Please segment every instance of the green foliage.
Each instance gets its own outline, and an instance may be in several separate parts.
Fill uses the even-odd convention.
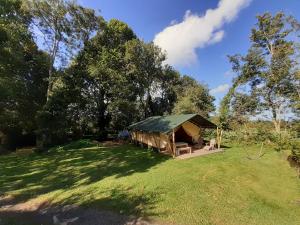
[[[0,131],[2,131],[5,137],[6,147],[13,150],[21,141],[20,137],[23,135],[32,135],[37,126],[35,119],[37,111],[40,110],[45,101],[45,96],[47,85],[45,80],[49,63],[49,57],[43,52],[39,51],[28,28],[31,18],[22,8],[20,1],[4,1],[0,8],[1,13],[0,20],[0,31],[1,35],[0,46]]]
[[[233,130],[228,131],[224,132],[224,140],[227,142],[242,143],[245,145],[249,145],[254,144],[258,145],[262,144],[271,148],[277,151],[287,150],[291,151],[294,147],[297,139],[297,133],[289,129],[284,130],[279,133],[273,130],[271,122],[264,122],[254,121],[252,122],[247,122],[242,125],[238,124],[235,126]]]
[[[223,98],[220,104],[219,111],[219,116],[217,124],[222,128],[222,129],[227,130],[230,128],[230,118],[231,114],[230,109],[230,103],[234,94],[235,90],[237,86],[237,83],[235,82],[228,92]]]
[[[292,108],[295,114],[299,116],[300,114],[300,71],[299,67],[297,67],[292,71],[293,73],[294,78],[293,78],[296,91],[292,93],[291,100]],[[297,41],[293,42],[293,44],[295,52],[295,60],[299,62],[300,60],[300,22],[298,22],[295,18],[291,17],[288,17],[288,21],[291,25],[293,30],[296,34]]]
[[[162,73],[162,62],[165,56],[162,54],[161,50],[152,43],[148,44],[142,42],[138,40],[134,40],[127,43],[126,48],[126,58],[128,69],[128,75],[134,79],[135,83],[137,96],[140,100],[140,104],[142,117],[147,117],[153,113],[151,108],[152,102],[152,92],[155,92],[155,89],[159,88],[158,85],[159,80]]]
[[[173,113],[178,114],[182,114],[197,113],[205,117],[209,117],[207,115],[215,109],[213,104],[214,98],[214,97],[209,94],[209,91],[207,87],[199,83],[195,80],[192,78],[185,76],[180,79],[179,84],[176,91],[178,95],[176,104],[175,105],[173,109]]]
[[[73,64],[69,70],[67,75],[64,80],[68,90],[72,91],[73,89],[77,90],[77,94],[78,98],[73,99],[67,104],[67,108],[77,105],[71,113],[75,113],[81,115],[80,119],[84,123],[90,123],[97,131],[100,136],[105,139],[111,120],[115,128],[127,125],[130,120],[130,110],[129,106],[133,103],[131,110],[134,111],[134,92],[132,83],[126,75],[125,50],[126,52],[125,44],[130,40],[135,38],[135,35],[128,25],[118,20],[112,20],[104,26],[103,31],[99,32],[88,42],[86,42],[85,48],[81,51]],[[75,83],[73,79],[75,77]],[[123,120],[121,124],[119,122]]]
[[[48,79],[47,98],[47,102],[53,91],[52,89],[56,80],[54,66],[56,64],[63,66],[68,59],[72,57],[75,52],[90,38],[93,32],[101,27],[103,19],[100,17],[96,16],[94,10],[77,5],[75,1],[61,0],[23,0],[23,7],[33,19],[31,25],[38,30],[43,36],[44,44],[45,48],[44,49],[49,55]]]
[[[300,168],[300,142],[298,138],[297,140],[293,140],[295,141],[293,142],[291,148],[292,146],[291,152],[291,156],[290,154],[291,159],[295,162],[298,167]],[[300,176],[300,173],[299,174]]]
[[[84,43],[90,39],[94,31],[99,30],[103,25],[103,19],[95,14],[94,10],[82,7],[74,1],[56,0],[47,1],[31,0],[27,0],[23,2],[23,7],[33,19],[30,25],[32,30],[36,29],[42,34],[45,46],[44,50],[48,52],[49,58],[47,81],[46,103],[43,108],[44,111],[40,112],[37,119],[39,126],[37,131],[40,147],[43,148],[54,143],[54,140],[61,140],[65,138],[66,134],[70,132],[70,124],[71,118],[67,118],[66,106],[69,101],[70,93],[66,91],[63,85],[63,72],[55,70],[54,65],[56,65],[60,68],[64,67],[70,58],[83,47]],[[73,95],[75,91],[71,91]]]
[[[51,124],[48,128],[46,125],[55,120],[55,123],[61,123],[60,118],[65,114],[63,113],[57,117],[55,112],[50,108],[53,108],[53,102],[58,101],[52,99],[62,95],[60,94],[55,94],[56,90],[60,87],[62,81],[61,72],[55,69],[55,65],[59,68],[63,68],[72,56],[80,50],[85,42],[89,40],[93,34],[93,32],[101,28],[103,19],[95,14],[94,10],[82,7],[74,1],[62,0],[24,0],[22,3],[22,7],[32,19],[31,24],[30,22],[31,31],[38,30],[44,42],[44,49],[48,54],[47,83],[46,102],[43,108],[46,111],[40,113],[41,117],[37,119],[39,123],[38,137],[44,137],[51,143],[52,132],[59,133],[58,137],[64,133],[61,127],[57,127],[58,130],[51,129]],[[38,140],[41,148],[45,147],[42,140]],[[51,116],[51,121],[41,121],[44,119],[50,119]],[[42,116],[47,114],[49,116]],[[45,136],[50,135],[49,138]]]
[[[34,20],[32,24],[35,28],[39,30],[44,37],[43,37],[45,49],[49,54],[51,63],[50,66],[53,67],[55,63],[63,63],[66,57],[70,57],[69,53],[73,54],[72,51],[77,49],[86,41],[90,38],[93,32],[102,26],[103,19],[100,17],[95,15],[95,11],[91,9],[80,6],[75,1],[61,0],[23,0],[23,7]],[[55,61],[61,58],[61,62]]]
[[[270,139],[271,143],[274,145],[274,149],[277,151],[286,150],[290,150],[290,151],[294,148],[295,144],[295,134],[290,131],[284,130],[286,131],[280,131],[282,132],[278,133],[277,132],[272,135]]]
[[[232,103],[232,108],[233,114],[232,116],[236,121],[237,122],[241,124],[246,121],[248,120],[251,115],[255,115],[259,103],[259,99],[249,95],[241,93],[235,93],[231,105]]]
[[[289,25],[286,21],[286,17],[283,13],[279,13],[273,16],[269,12],[257,17],[258,21],[255,28],[252,29],[252,33],[250,38],[251,42],[251,46],[245,56],[239,55],[229,56],[233,71],[237,73],[237,77],[233,81],[234,83],[228,94],[224,99],[221,105],[221,118],[227,119],[230,114],[230,110],[234,111],[233,113],[239,114],[243,111],[249,111],[259,113],[266,110],[271,112],[274,125],[276,131],[279,133],[282,125],[282,116],[288,108],[296,106],[293,103],[299,85],[299,81],[295,75],[295,69],[298,68],[298,62],[295,58],[295,50],[293,42],[289,38],[290,30]],[[249,98],[257,99],[258,104],[251,103],[251,108],[247,105],[250,101],[241,102],[241,94],[234,94],[237,88],[243,86],[250,87]],[[233,108],[230,107],[232,98],[236,98],[233,104],[238,102],[239,107],[233,106]]]
[[[75,1],[61,0],[26,0],[22,1],[10,0],[1,4],[0,31],[0,130],[4,136],[1,140],[17,143],[20,138],[25,135],[37,136],[37,143],[40,150],[46,149],[54,144],[58,144],[87,135],[97,136],[101,139],[106,139],[109,131],[114,133],[125,128],[130,124],[150,116],[163,115],[174,113],[199,113],[206,117],[214,110],[213,98],[209,93],[207,87],[186,76],[182,77],[179,73],[170,66],[163,63],[166,57],[160,48],[152,43],[147,43],[138,39],[131,28],[125,23],[115,19],[106,22],[92,10],[78,5]],[[38,50],[33,38],[38,30],[40,34],[38,40],[44,40],[43,51]],[[12,148],[16,147],[15,143]]]
[[[62,85],[56,91],[55,95],[60,99],[65,99],[65,103],[61,102],[62,108],[60,112],[66,119],[70,118],[70,125],[75,124],[82,132],[97,133],[100,138],[105,138],[109,130],[121,130],[127,127],[131,123],[152,115],[162,115],[166,113],[170,113],[177,96],[175,86],[178,85],[179,74],[169,66],[163,66],[162,63],[165,57],[159,48],[152,43],[145,43],[137,39],[135,35],[128,25],[115,19],[110,21],[104,26],[102,31],[97,33],[91,40],[85,43],[85,47],[79,53],[62,78]],[[73,119],[74,114],[78,115]]]

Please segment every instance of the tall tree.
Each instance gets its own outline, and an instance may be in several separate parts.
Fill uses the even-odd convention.
[[[110,20],[104,27],[102,32],[97,33],[95,37],[90,40],[79,54],[67,73],[69,75],[64,79],[69,86],[67,90],[78,90],[79,94],[73,94],[74,101],[64,108],[76,108],[77,114],[73,110],[73,115],[81,115],[77,121],[85,121],[81,125],[85,123],[92,124],[100,137],[104,138],[109,129],[118,130],[124,129],[131,123],[152,115],[162,115],[165,113],[170,113],[176,98],[176,94],[174,86],[179,79],[179,74],[169,66],[161,66],[164,56],[159,48],[150,43],[145,43],[137,39],[135,35],[128,25],[118,20]]]
[[[154,95],[160,91],[161,87],[161,80],[163,73],[162,63],[165,59],[165,56],[162,52],[160,48],[152,43],[145,43],[142,41],[136,39],[127,43],[126,48],[126,54],[125,58],[127,63],[127,75],[133,77],[135,81],[138,94],[138,100],[143,113],[142,117],[144,118],[155,115],[153,102]]]
[[[294,79],[293,79],[295,83],[294,84],[296,87],[296,93],[295,91],[291,99],[292,101],[293,107],[292,107],[294,112],[299,116],[300,114],[300,69],[299,64],[298,62],[298,66],[295,66],[292,72],[293,72]],[[295,51],[295,61],[300,62],[300,22],[295,19],[295,18],[291,16],[289,17],[288,18],[288,22],[290,23],[293,30],[295,34],[295,41],[293,42]]]
[[[165,64],[162,70],[162,73],[159,77],[159,85],[154,97],[152,105],[153,105],[153,115],[158,115],[171,114],[179,95],[177,92],[177,88],[179,87],[181,79],[180,78],[180,73],[175,70],[170,66]]]
[[[74,53],[77,53],[86,42],[93,36],[95,31],[100,29],[103,23],[103,19],[95,14],[94,10],[82,7],[74,1],[64,0],[23,0],[23,7],[29,14],[33,18],[31,24],[31,28],[34,33],[38,33],[37,37],[38,41],[43,40],[43,49],[49,54],[48,75],[47,80],[48,82],[46,96],[46,102],[42,110],[39,112],[37,117],[39,126],[38,132],[38,144],[41,149],[52,143],[51,133],[56,130],[50,129],[54,123],[53,121],[61,121],[52,117],[56,116],[61,118],[62,114],[53,112],[57,105],[57,99],[51,99],[54,94],[61,84],[61,73],[60,69],[64,67],[72,57]]]
[[[80,52],[73,64],[70,71],[68,72],[73,79],[68,79],[68,83],[74,86],[79,92],[80,99],[76,98],[76,104],[82,103],[78,110],[84,111],[85,118],[92,122],[93,126],[97,131],[100,138],[105,138],[107,133],[108,128],[113,117],[115,120],[114,124],[117,126],[116,120],[121,121],[117,118],[122,118],[126,121],[125,117],[131,115],[128,111],[126,113],[122,111],[130,109],[126,102],[132,99],[134,102],[133,93],[129,90],[135,85],[127,79],[126,74],[125,53],[126,49],[125,44],[136,37],[132,30],[123,22],[113,19],[103,26],[103,30],[95,35],[90,41],[86,42],[85,48]]]
[[[73,52],[78,50],[82,45],[85,42],[90,38],[94,31],[100,29],[102,22],[102,17],[96,16],[94,10],[82,7],[74,1],[62,0],[24,0],[24,7],[30,14],[33,18],[33,29],[38,30],[44,42],[45,50],[49,53],[50,62],[48,70],[48,79],[47,102],[52,93],[52,89],[55,81],[54,73],[54,66],[62,66],[65,62],[65,61],[71,57]]]
[[[259,99],[255,96],[248,95],[244,93],[240,93],[238,92],[236,93],[235,93],[231,103],[232,109],[232,120],[233,120],[237,123],[241,124],[249,120],[250,117],[255,115],[257,112],[258,105],[259,103]]]
[[[196,113],[200,114],[205,117],[208,117],[210,112],[211,112],[215,109],[214,107],[213,100],[214,102],[214,97],[209,94],[209,91],[207,87],[199,83],[195,80],[192,78],[187,76],[183,76],[180,81],[176,91],[178,96],[177,99],[178,99],[174,107],[173,112],[173,113],[177,114],[184,113]]]
[[[291,99],[296,90],[294,73],[292,71],[296,65],[296,61],[293,60],[294,53],[293,42],[287,38],[291,31],[288,27],[286,22],[286,18],[283,13],[279,13],[274,16],[268,13],[262,15],[257,17],[258,21],[255,28],[252,29],[250,41],[251,40],[252,44],[246,56],[238,55],[230,56],[229,58],[233,66],[232,68],[238,75],[234,82],[233,87],[223,101],[223,111],[229,111],[224,109],[228,106],[236,88],[242,85],[250,86],[250,95],[257,98],[261,103],[256,105],[262,110],[266,110],[270,112],[276,132],[280,132],[282,117],[285,109],[291,106]]]
[[[45,95],[47,88],[46,77],[49,57],[43,52],[39,51],[28,28],[31,21],[31,17],[21,6],[21,1],[15,0],[4,1],[0,6],[0,38],[0,127],[0,132],[5,135],[4,139],[8,148],[15,148],[18,143],[17,139],[26,134],[33,134],[37,126],[35,119],[37,111],[41,109],[46,100]]]

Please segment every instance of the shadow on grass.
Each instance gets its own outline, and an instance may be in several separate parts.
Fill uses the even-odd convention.
[[[0,157],[0,184],[0,196],[9,193],[15,197],[15,203],[32,199],[39,196],[39,195],[55,191],[68,190],[84,185],[88,185],[102,180],[107,177],[114,176],[116,179],[136,173],[140,173],[148,171],[151,167],[155,166],[169,159],[169,157],[130,145],[123,145],[115,147],[105,147],[86,140],[80,140],[80,141],[61,147],[51,149],[48,153],[40,154],[33,154],[21,157],[14,154]],[[157,198],[153,198],[154,193],[146,193],[142,192],[138,194],[130,195],[130,191],[119,188],[112,188],[107,198],[93,198],[86,202],[89,205],[97,206],[115,210],[122,211],[126,214],[143,215],[145,207],[149,209]],[[77,195],[64,200],[67,203],[75,202],[81,197]]]
[[[122,189],[122,187],[117,187],[110,190],[110,197],[90,200],[87,206],[83,204],[79,206],[71,205],[52,205],[42,204],[32,210],[25,209],[25,210],[0,210],[0,225],[15,225],[13,224],[24,225],[41,224],[48,225],[53,224],[53,217],[59,218],[59,221],[62,222],[74,218],[78,218],[71,224],[78,225],[104,225],[111,224],[109,225],[134,224],[150,224],[149,217],[159,214],[155,213],[150,213],[152,206],[157,202],[157,193],[154,194],[144,193],[132,195]],[[67,201],[72,202],[72,197]]]
[[[106,197],[97,197],[97,195],[88,193],[82,193],[79,195],[77,194],[70,197],[63,201],[63,205],[71,205],[79,199],[84,199],[80,205],[85,208],[103,209],[105,210],[114,211],[126,215],[133,215],[137,217],[141,217],[146,218],[150,216],[157,216],[158,214],[153,211],[154,207],[161,197],[161,194],[159,190],[154,191],[149,191],[141,190],[137,192],[135,191],[131,191],[132,187],[125,188],[121,186],[109,188],[97,193],[100,195]],[[161,211],[160,211],[160,213],[166,213]]]
[[[226,145],[222,144],[221,143],[220,148],[225,149],[231,148],[231,146]]]

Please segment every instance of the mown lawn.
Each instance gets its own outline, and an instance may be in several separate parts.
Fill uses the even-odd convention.
[[[124,214],[141,216],[152,219],[178,224],[220,224],[224,225],[263,224],[293,225],[300,224],[300,181],[297,177],[295,170],[289,166],[284,153],[280,153],[270,150],[261,158],[257,160],[248,160],[242,147],[234,146],[226,148],[225,152],[184,160],[177,160],[143,149],[130,145],[125,145],[114,147],[99,146],[83,140],[60,148],[56,148],[45,154],[32,154],[25,156],[14,154],[0,157],[0,194],[13,195],[17,200],[24,201],[28,200],[45,201],[55,204],[77,204],[83,206],[115,211]],[[255,147],[250,147],[249,151],[256,151]]]

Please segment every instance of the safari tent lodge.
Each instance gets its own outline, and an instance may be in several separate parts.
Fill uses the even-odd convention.
[[[132,141],[150,147],[157,149],[161,152],[172,154],[175,157],[183,153],[187,153],[191,154],[197,152],[198,155],[213,150],[220,149],[221,133],[220,129],[213,123],[197,114],[180,114],[182,115],[159,116],[150,117],[142,121],[133,124],[128,127],[131,134]],[[203,133],[204,129],[217,129],[217,138],[206,142],[203,138]],[[218,146],[218,148],[214,147]]]

